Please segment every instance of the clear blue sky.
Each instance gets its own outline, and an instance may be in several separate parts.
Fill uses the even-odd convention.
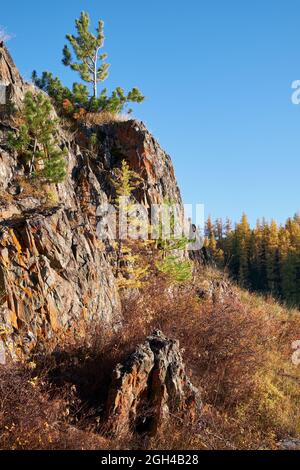
[[[300,2],[296,0],[204,0],[154,0],[150,2],[133,0],[54,0],[47,2],[39,0],[15,0],[11,2],[2,2],[0,22],[14,37],[8,45],[22,74],[29,79],[33,69],[51,71],[60,76],[67,85],[77,80],[76,72],[69,72],[61,63],[61,51],[65,41],[65,33],[73,31],[74,20],[82,10],[88,11],[95,22],[100,18],[105,21],[106,47],[112,65],[107,86],[111,88],[120,85],[126,88],[138,86],[147,97],[146,101],[135,108],[135,116],[144,121],[173,159],[178,180],[186,203],[204,203],[206,212],[214,218],[230,216],[235,222],[244,210],[253,224],[258,217],[275,218],[281,222],[300,209],[299,192],[300,166],[300,107],[291,103],[291,82],[300,78]]]

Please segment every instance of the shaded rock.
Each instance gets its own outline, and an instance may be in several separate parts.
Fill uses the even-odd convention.
[[[108,428],[111,432],[119,434],[124,432],[133,431],[144,434],[154,435],[167,420],[170,414],[181,412],[185,417],[189,416],[193,420],[201,409],[201,402],[199,392],[191,383],[186,374],[180,350],[178,341],[166,338],[161,331],[156,331],[146,339],[145,343],[137,347],[135,351],[123,364],[119,364],[114,371],[107,404]]]

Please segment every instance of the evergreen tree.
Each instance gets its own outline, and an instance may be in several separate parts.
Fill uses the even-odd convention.
[[[273,294],[277,294],[279,291],[279,233],[277,223],[273,220],[272,220],[267,232],[266,249],[266,262],[267,284],[267,290]]]
[[[251,231],[245,213],[233,231],[231,225],[226,223],[223,238],[216,234],[220,234],[220,229],[216,229],[217,221],[214,228],[210,218],[207,222],[205,245],[216,262],[227,268],[232,277],[245,287],[264,293],[270,293],[294,306],[300,306],[300,214],[295,214],[293,218],[289,218],[284,226],[279,227],[273,219],[270,224],[264,219],[258,220],[255,228]]]
[[[227,237],[231,234],[233,229],[232,228],[232,223],[231,219],[227,217],[225,223],[225,237]]]
[[[61,82],[59,78],[55,77],[49,72],[44,72],[40,78],[35,71],[32,74],[32,79],[35,85],[47,93],[53,100],[57,107],[59,112],[70,117],[73,116],[75,119],[82,118],[86,112],[100,112],[105,111],[115,114],[121,113],[128,103],[140,103],[145,99],[137,87],[133,87],[127,94],[122,87],[118,87],[112,92],[111,96],[107,96],[107,89],[105,88],[98,94],[98,83],[104,81],[108,76],[109,64],[106,63],[107,54],[100,52],[104,44],[104,22],[99,20],[96,34],[92,34],[89,30],[90,20],[88,13],[82,12],[79,19],[75,21],[77,35],[67,34],[67,38],[75,56],[75,59],[67,44],[63,48],[63,64],[78,72],[81,79],[86,82],[92,84],[93,92],[91,98],[87,86],[80,83],[74,83],[71,90],[64,86]],[[133,110],[129,109],[128,114]]]
[[[108,70],[110,65],[105,62],[108,54],[100,52],[104,44],[104,24],[102,20],[98,22],[97,32],[96,36],[89,31],[90,21],[89,14],[85,12],[81,12],[80,18],[75,20],[75,23],[78,36],[67,34],[66,37],[71,45],[75,54],[77,61],[73,61],[72,54],[68,46],[65,44],[63,51],[63,59],[62,61],[65,66],[70,66],[72,70],[76,71],[79,73],[82,80],[93,84],[93,94],[94,98],[97,98],[97,83],[103,81],[108,77]]]
[[[28,91],[25,95],[23,106],[19,114],[19,119],[21,123],[17,136],[12,132],[9,134],[8,143],[11,148],[16,150],[24,165],[27,169],[29,175],[40,178],[49,183],[58,183],[63,181],[66,175],[65,153],[61,151],[55,139],[55,135],[58,121],[52,117],[53,110],[51,104],[47,98],[40,93],[34,94]]]
[[[250,235],[250,229],[246,214],[243,214],[241,221],[236,228],[236,238],[235,255],[238,261],[237,272],[237,278],[240,284],[245,287],[249,285],[249,257]]]
[[[251,235],[250,246],[249,253],[250,251],[250,280],[249,287],[254,290],[262,291],[266,289],[266,270],[265,235],[265,225],[262,224],[260,220],[258,220],[256,226],[252,231]]]
[[[209,216],[206,222],[205,227],[205,237],[210,238],[211,238],[214,233],[214,226],[212,222],[211,216]]]
[[[214,235],[217,241],[218,240],[221,244],[223,240],[224,227],[223,229],[223,222],[221,218],[217,218],[214,225]]]

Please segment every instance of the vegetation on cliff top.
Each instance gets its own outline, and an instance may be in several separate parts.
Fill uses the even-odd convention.
[[[122,112],[129,102],[133,102],[138,103],[142,102],[144,97],[136,86],[126,94],[122,87],[117,87],[109,97],[106,88],[102,89],[99,95],[98,90],[98,83],[107,80],[108,74],[109,64],[105,63],[108,54],[100,52],[104,44],[104,25],[103,21],[99,21],[96,33],[96,36],[89,31],[90,23],[90,19],[88,13],[82,12],[79,19],[75,21],[77,36],[68,33],[66,37],[69,42],[75,55],[75,59],[73,58],[72,53],[67,45],[64,46],[63,53],[63,64],[78,72],[82,81],[92,84],[92,94],[90,94],[88,86],[81,83],[74,83],[71,89],[63,85],[59,78],[55,77],[49,72],[44,72],[40,78],[34,70],[32,77],[34,83],[51,97],[60,112],[70,117],[81,118],[88,112],[109,112],[113,114],[118,114]],[[129,113],[133,110],[129,109]]]

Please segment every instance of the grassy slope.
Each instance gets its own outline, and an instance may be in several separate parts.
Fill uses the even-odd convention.
[[[166,448],[237,449],[276,448],[279,440],[289,436],[296,437],[300,435],[300,366],[293,365],[291,358],[293,351],[291,345],[293,341],[300,339],[300,311],[286,309],[271,299],[266,299],[239,289],[228,282],[222,273],[212,270],[197,273],[193,285],[173,287],[161,279],[152,280],[151,285],[143,290],[143,296],[127,295],[123,300],[125,325],[121,336],[100,330],[85,340],[84,344],[63,345],[59,353],[47,356],[35,355],[27,365],[0,367],[0,448],[42,448],[46,449],[69,448]],[[204,405],[202,417],[193,427],[174,416],[165,431],[152,440],[146,440],[136,436],[127,436],[127,440],[103,438],[99,411],[104,400],[112,368],[157,326],[166,334],[180,340],[186,365],[194,383],[201,389]]]

